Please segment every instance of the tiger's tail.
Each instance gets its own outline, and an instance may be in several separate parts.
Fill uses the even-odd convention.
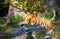
[[[54,14],[52,18],[50,19],[53,21],[55,19],[56,15],[55,11],[52,13]]]

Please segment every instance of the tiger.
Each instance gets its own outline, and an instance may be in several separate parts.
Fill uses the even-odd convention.
[[[36,16],[34,13],[34,15],[29,12],[25,12],[27,13],[24,15],[25,20],[24,18],[24,21],[20,22],[19,25],[23,24],[34,23],[39,24],[43,24],[47,30],[49,30],[47,33],[49,34],[53,32],[54,35],[53,29],[53,25],[52,21],[53,21],[56,15],[55,14],[54,12],[54,16],[50,19],[49,19],[42,17]],[[35,37],[33,36],[35,39],[36,37],[35,35]],[[33,33],[37,34],[34,32],[33,32]]]

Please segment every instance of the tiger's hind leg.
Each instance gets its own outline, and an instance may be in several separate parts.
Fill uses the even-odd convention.
[[[46,39],[56,39],[55,36],[55,32],[53,30],[49,30],[46,34],[47,35],[43,38]]]

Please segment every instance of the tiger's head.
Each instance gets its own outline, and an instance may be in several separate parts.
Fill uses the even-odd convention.
[[[26,12],[26,14],[22,17],[26,20],[27,19],[29,19],[33,16],[32,15],[30,12]]]

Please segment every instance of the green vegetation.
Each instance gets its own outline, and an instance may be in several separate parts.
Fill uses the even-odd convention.
[[[53,14],[50,13],[47,13],[45,11],[47,9],[46,7],[48,7],[49,8],[49,6],[47,6],[45,5],[43,0],[15,0],[18,1],[18,4],[17,5],[22,5],[23,6],[23,9],[24,11],[27,11],[27,9],[29,9],[29,12],[33,13],[35,11],[40,12],[36,14],[38,14],[41,13],[43,17],[45,17],[45,18],[49,18],[49,19],[52,18]],[[7,20],[9,18],[11,20],[11,24],[9,24],[5,27],[3,29],[0,30],[1,32],[7,32],[7,30],[12,29],[13,30],[13,28],[18,28],[19,26],[18,24],[20,22],[23,21],[23,17],[19,15],[16,15],[16,16],[11,16],[10,18],[9,16],[5,16],[6,18],[3,17],[0,17],[0,29],[2,26]],[[57,39],[60,39],[59,35],[60,36],[60,28],[59,28],[60,25],[59,24],[60,24],[60,16],[58,15],[55,18],[53,22],[53,24],[57,26],[55,30]],[[0,4],[1,6],[0,6],[0,11],[3,11],[3,12],[8,13],[4,11],[8,11],[8,8],[7,7],[9,7],[9,4],[10,4],[10,0],[0,0]],[[41,32],[38,34],[38,38],[42,37],[43,36],[46,34],[44,32],[46,32],[46,31]],[[29,38],[29,39],[32,39],[32,37],[31,37],[31,33],[27,35],[30,35],[27,37],[27,39]],[[27,27],[31,27],[31,25],[30,24],[26,25]],[[54,4],[59,5],[59,2],[58,1]],[[14,6],[14,5],[13,5]],[[45,6],[46,6],[46,7]],[[51,8],[51,7],[50,7]],[[4,10],[3,9],[4,9]],[[21,11],[21,10],[20,10]],[[6,15],[6,14],[5,15]],[[11,31],[11,30],[10,30]]]

